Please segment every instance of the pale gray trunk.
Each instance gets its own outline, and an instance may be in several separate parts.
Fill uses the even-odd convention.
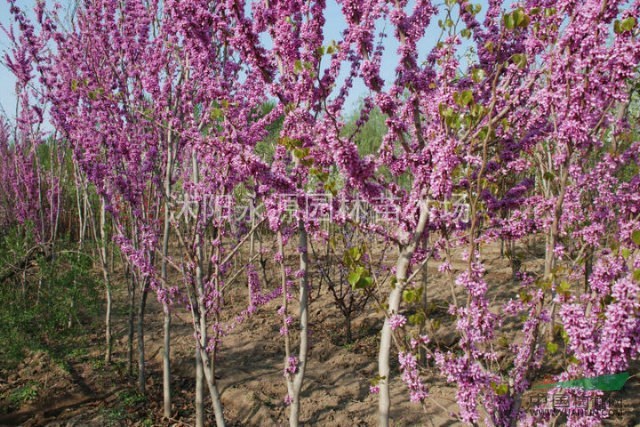
[[[403,290],[406,285],[407,274],[411,259],[419,241],[421,239],[427,223],[428,213],[425,202],[422,202],[420,209],[420,215],[413,235],[407,245],[400,248],[399,255],[396,265],[396,283],[389,295],[387,312],[381,335],[378,360],[379,388],[379,425],[385,427],[389,426],[390,416],[390,392],[389,388],[390,380],[390,356],[392,340],[392,332],[389,320],[390,316],[398,314]]]
[[[206,350],[207,346],[207,329],[206,308],[204,304],[205,292],[203,273],[203,265],[205,261],[205,255],[202,242],[201,233],[198,229],[199,210],[194,223],[195,239],[194,243],[196,250],[196,299],[198,310],[197,319],[193,319],[196,323],[199,335],[199,341],[196,349],[197,353],[196,358],[196,424],[201,423],[204,425],[204,383],[206,380],[209,390],[217,427],[225,427],[222,405],[219,393],[216,386],[213,366],[215,362],[212,357],[210,361]],[[193,173],[192,178],[194,183],[199,183],[199,169],[196,155],[193,153],[192,159]]]
[[[217,427],[224,427],[225,425],[222,403],[215,379],[214,361],[209,356],[204,347],[200,347],[200,358],[202,361],[202,372],[206,381],[212,401],[212,405]]]
[[[562,208],[564,201],[569,174],[570,155],[567,155],[567,159],[561,172],[561,177],[560,188],[554,208],[554,215],[550,230],[547,235],[545,253],[545,279],[550,281],[553,289],[555,282],[555,277],[554,273],[556,264],[556,258],[554,252],[555,246],[558,241],[559,231],[559,225],[562,213]],[[556,304],[552,302],[549,328],[546,335],[548,340],[552,341],[554,336],[556,309]],[[552,298],[555,299],[555,291]]]
[[[163,413],[165,418],[171,418],[171,404],[172,400],[171,395],[171,369],[170,360],[171,316],[167,304],[164,304],[163,309],[164,318],[163,319],[163,399],[163,406],[164,410]]]
[[[195,407],[196,427],[205,427],[204,393],[204,372],[199,344],[195,351],[196,382],[195,391]]]
[[[106,346],[105,351],[105,363],[108,364],[111,362],[112,348],[111,314],[112,314],[112,297],[111,286],[108,262],[107,245],[106,218],[106,204],[104,199],[101,199],[100,214],[100,221],[99,225],[100,233],[100,254],[103,277],[105,284],[106,310],[105,315],[105,342]]]
[[[379,387],[379,422],[380,426],[389,426],[390,396],[390,391],[389,387],[390,379],[390,355],[392,340],[392,332],[388,317],[398,313],[403,290],[406,284],[407,273],[412,253],[409,247],[405,247],[400,253],[396,266],[396,285],[391,291],[388,302],[388,310],[381,334],[378,363]]]
[[[135,293],[137,285],[135,275],[131,270],[131,267],[127,267],[128,283],[129,310],[128,317],[127,362],[127,371],[130,377],[133,375],[133,347],[135,324]]]
[[[142,288],[141,297],[138,309],[138,322],[137,329],[138,335],[137,339],[138,349],[138,389],[141,394],[146,394],[146,383],[145,360],[144,326],[144,316],[146,305],[146,301],[148,293],[148,284],[146,279],[142,279],[143,284]]]
[[[168,288],[168,279],[167,262],[170,233],[170,213],[169,202],[171,199],[171,186],[173,157],[172,150],[172,134],[170,130],[167,140],[168,144],[167,155],[167,161],[164,186],[165,194],[166,198],[164,206],[164,216],[161,265],[161,281],[163,287]],[[162,354],[163,360],[163,414],[165,418],[171,418],[171,370],[170,357],[171,335],[171,314],[167,301],[163,301],[163,350]]]
[[[420,334],[422,335],[427,333],[426,330],[428,319],[426,318],[428,311],[428,278],[428,261],[424,266],[421,273],[421,304],[423,312],[425,316],[424,320],[420,326]],[[426,349],[420,347],[420,359],[422,365],[426,367],[427,365],[427,354]]]
[[[304,223],[301,219],[298,224],[300,256],[300,263],[299,265],[302,276],[299,283],[299,311],[300,330],[299,335],[300,339],[297,371],[293,379],[290,413],[289,421],[290,427],[297,427],[299,424],[300,402],[300,396],[305,374],[307,362],[308,344],[308,329],[309,325],[308,304],[309,287],[308,278],[308,237]]]

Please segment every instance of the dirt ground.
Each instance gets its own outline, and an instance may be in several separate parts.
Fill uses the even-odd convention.
[[[100,323],[91,326],[91,335],[82,338],[62,357],[54,357],[44,352],[31,353],[15,370],[0,372],[0,426],[142,426],[163,425],[182,426],[193,425],[193,393],[194,385],[193,336],[189,316],[184,310],[177,310],[172,325],[172,345],[174,408],[172,420],[162,419],[161,358],[162,332],[162,310],[154,297],[150,296],[147,311],[146,353],[148,364],[148,396],[141,396],[135,390],[135,379],[128,376],[126,366],[126,289],[119,289],[116,294],[114,362],[108,366],[103,363]],[[353,321],[354,342],[345,343],[342,317],[326,287],[319,292],[314,291],[310,311],[312,326],[310,358],[302,394],[301,422],[308,426],[376,426],[377,397],[369,393],[370,380],[377,374],[377,346],[382,317],[371,305]],[[275,315],[280,299],[269,303],[224,338],[216,371],[228,426],[287,426],[287,411],[284,402],[286,387],[283,376],[283,340],[279,333],[280,317]],[[456,410],[455,389],[442,378],[434,375],[425,377],[431,396],[425,412],[420,405],[409,403],[407,388],[400,381],[395,363],[392,383],[392,417],[394,426],[458,426],[447,414]],[[438,274],[436,262],[429,264],[428,274],[434,285],[429,295],[433,319],[439,319],[442,326],[433,334],[433,341],[446,348],[456,339],[446,311],[450,298],[449,289]],[[640,381],[634,376],[616,397],[621,409],[606,424],[632,427],[640,422]],[[489,280],[492,296],[498,300],[518,295],[511,285],[511,269],[508,261],[500,258],[498,248],[492,248],[484,255],[492,267]],[[245,305],[247,297],[244,288],[227,294],[227,304],[232,307]],[[629,370],[632,375],[638,373],[638,365]],[[213,415],[209,414],[209,424],[213,426]],[[536,268],[534,259],[528,268]]]

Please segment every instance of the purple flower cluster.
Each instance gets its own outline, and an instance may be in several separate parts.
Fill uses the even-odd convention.
[[[401,372],[402,372],[401,378],[409,390],[411,402],[421,402],[428,396],[428,392],[420,377],[417,365],[417,358],[411,353],[400,352],[398,358]]]

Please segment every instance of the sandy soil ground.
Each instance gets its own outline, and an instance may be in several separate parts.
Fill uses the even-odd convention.
[[[114,363],[106,367],[101,354],[102,340],[98,323],[94,325],[92,334],[82,339],[60,359],[43,352],[31,353],[15,370],[0,372],[0,425],[48,426],[110,426],[193,425],[193,397],[194,381],[192,328],[188,313],[179,310],[173,321],[173,366],[174,414],[171,420],[161,419],[161,369],[162,309],[153,296],[149,298],[147,314],[146,352],[148,363],[148,394],[145,398],[135,392],[135,380],[126,374],[126,290],[118,289],[116,302]],[[369,381],[377,375],[377,346],[382,317],[371,305],[353,321],[354,342],[345,343],[342,317],[326,287],[319,292],[314,291],[310,310],[312,322],[312,344],[306,378],[303,388],[301,420],[305,426],[376,426],[377,397],[369,394]],[[218,362],[217,373],[228,426],[273,426],[288,425],[286,408],[283,401],[286,391],[283,375],[283,340],[279,333],[281,319],[275,315],[280,300],[269,303],[225,337]],[[421,406],[408,402],[408,391],[399,379],[396,361],[391,385],[393,406],[392,417],[394,426],[458,426],[447,414],[456,410],[455,389],[440,377],[428,374],[424,377],[430,389],[431,397],[425,412]],[[449,288],[437,271],[437,263],[429,265],[431,320],[438,320],[440,327],[433,334],[433,343],[445,348],[455,342],[451,319],[446,312],[450,298]],[[500,258],[498,248],[492,248],[484,255],[492,267],[489,279],[491,296],[497,301],[518,295],[511,283],[512,276],[509,261]],[[620,409],[607,424],[627,427],[640,423],[640,381],[634,376],[616,397],[620,403]],[[230,307],[244,307],[247,298],[245,289],[240,288],[226,295]],[[507,330],[504,336],[509,340],[518,339],[514,332]],[[537,268],[534,258],[526,268]],[[631,375],[638,372],[638,366],[633,365]],[[213,416],[209,413],[209,421],[213,426]]]

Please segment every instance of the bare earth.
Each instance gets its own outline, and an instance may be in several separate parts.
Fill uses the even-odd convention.
[[[110,426],[193,425],[193,405],[194,373],[192,329],[188,313],[179,309],[173,319],[172,361],[173,367],[174,412],[171,420],[162,419],[161,358],[162,332],[162,311],[154,296],[150,294],[147,312],[146,352],[148,363],[148,397],[142,397],[135,392],[135,379],[128,376],[125,364],[127,346],[126,337],[126,288],[117,290],[116,301],[114,363],[105,367],[102,354],[103,343],[99,323],[91,326],[92,334],[82,339],[62,357],[55,358],[44,352],[32,353],[13,371],[0,371],[0,426]],[[383,316],[371,306],[353,322],[354,342],[345,344],[343,319],[326,287],[319,293],[314,289],[310,310],[312,322],[312,347],[303,390],[301,420],[305,426],[376,426],[377,398],[369,393],[370,380],[377,375],[377,342]],[[275,314],[280,302],[279,298],[263,307],[224,339],[216,371],[228,426],[273,426],[288,425],[286,408],[283,401],[287,390],[283,376],[283,338],[279,335],[280,317]],[[455,390],[440,377],[433,375],[424,377],[432,393],[426,412],[418,405],[409,402],[407,389],[399,379],[396,362],[392,385],[392,417],[394,426],[460,426],[446,412],[456,411]],[[437,264],[432,262],[428,271],[434,290],[429,296],[432,308],[431,319],[438,319],[442,325],[433,334],[433,343],[445,349],[454,342],[453,325],[446,312],[449,302],[449,289],[437,272]],[[640,423],[640,381],[634,376],[616,397],[622,406],[607,425],[632,426]],[[497,250],[488,250],[485,259],[494,267],[489,276],[492,295],[500,300],[518,295],[511,285],[511,272],[508,261],[500,258]],[[246,291],[240,287],[227,295],[229,307],[246,306]],[[636,364],[628,371],[633,375],[639,371]],[[209,424],[213,426],[213,415],[209,413]],[[517,339],[508,330],[508,339]]]

